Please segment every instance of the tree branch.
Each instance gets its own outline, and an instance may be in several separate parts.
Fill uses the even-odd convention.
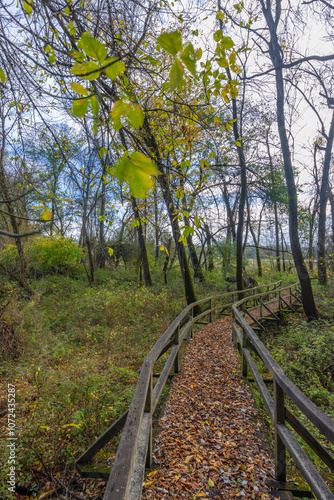
[[[21,233],[18,234],[14,233],[9,233],[0,229],[0,235],[2,235],[13,238],[20,238],[33,235],[41,232],[42,231],[41,229],[29,232]]]

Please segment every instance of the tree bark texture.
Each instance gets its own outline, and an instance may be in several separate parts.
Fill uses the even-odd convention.
[[[137,230],[138,240],[140,252],[141,265],[143,270],[145,287],[152,286],[152,280],[150,271],[148,258],[145,239],[144,237],[143,228],[136,200],[133,196],[132,199],[132,205],[135,219],[137,223]]]
[[[282,50],[278,40],[276,28],[279,22],[280,8],[280,0],[277,0],[276,17],[274,21],[270,7],[266,8],[263,1],[264,0],[260,0],[263,12],[270,32],[269,53],[275,69],[275,77],[277,96],[276,107],[278,128],[283,156],[285,173],[289,203],[289,226],[290,242],[295,265],[300,283],[303,308],[309,320],[318,318],[318,313],[315,302],[310,279],[304,260],[300,244],[298,230],[297,195],[292,164],[289,144],[285,125],[284,102],[284,86],[282,66],[283,61],[282,56]]]
[[[327,281],[326,261],[325,252],[326,226],[326,212],[328,188],[329,173],[334,136],[334,113],[333,111],[331,123],[326,146],[320,193],[319,208],[318,238],[318,282],[322,285],[326,285]]]

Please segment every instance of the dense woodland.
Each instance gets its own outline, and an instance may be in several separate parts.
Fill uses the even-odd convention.
[[[72,463],[75,445],[84,448],[92,437],[91,422],[97,422],[97,434],[128,405],[138,370],[148,348],[185,304],[236,286],[242,293],[247,275],[262,283],[282,278],[287,282],[300,281],[304,311],[308,320],[320,319],[323,305],[315,302],[313,286],[328,287],[333,268],[334,212],[333,146],[334,134],[334,7],[329,0],[260,0],[201,2],[113,0],[2,0],[0,10],[0,310],[3,332],[12,332],[0,346],[5,368],[1,376],[18,378],[22,384],[24,412],[34,415],[34,423],[26,430],[26,451],[22,487],[31,488],[37,460],[47,469],[51,462],[62,467]],[[112,380],[118,389],[105,404],[94,400],[98,391],[107,390]],[[38,433],[48,432],[56,420],[55,440],[43,450]],[[90,408],[83,410],[83,401],[93,398]],[[71,405],[67,415],[60,417],[64,405]],[[87,365],[92,350],[98,354]],[[59,399],[47,398],[55,390]],[[99,380],[94,378],[95,371],[102,371]],[[122,365],[116,362],[127,351]]]

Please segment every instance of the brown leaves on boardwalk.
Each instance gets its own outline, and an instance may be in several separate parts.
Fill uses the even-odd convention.
[[[257,499],[271,499],[264,479],[273,476],[273,461],[261,447],[261,439],[258,435],[261,425],[258,421],[252,394],[240,373],[240,361],[231,341],[231,318],[225,318],[202,329],[190,343],[183,358],[179,375],[174,379],[164,413],[159,423],[161,430],[154,443],[153,458],[158,467],[146,476],[142,499],[178,499],[215,498],[228,500],[234,498]]]

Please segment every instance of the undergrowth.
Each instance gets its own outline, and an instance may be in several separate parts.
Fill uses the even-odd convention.
[[[326,288],[313,283],[315,297],[320,316],[319,320],[308,322],[303,312],[297,313],[285,313],[281,325],[274,324],[259,334],[261,339],[288,377],[314,404],[325,412],[329,417],[334,418],[334,282],[330,280]],[[334,446],[323,437],[319,431],[295,405],[287,397],[286,404],[298,418],[332,455],[334,451]],[[334,476],[322,462],[316,454],[296,433],[295,436],[323,476],[330,485],[334,487]],[[297,478],[301,487],[306,487],[292,460],[288,461],[292,480]]]
[[[74,470],[75,461],[129,406],[140,369],[146,354],[185,305],[182,281],[177,270],[169,269],[167,286],[163,284],[157,268],[152,270],[154,284],[151,289],[139,286],[134,277],[134,268],[113,270],[96,270],[96,284],[90,287],[84,273],[72,277],[61,275],[45,276],[30,283],[35,293],[29,297],[22,294],[17,285],[0,276],[3,299],[11,301],[5,312],[4,320],[14,328],[16,339],[20,345],[19,356],[5,355],[0,370],[2,385],[0,404],[0,416],[5,425],[6,413],[6,394],[7,382],[16,386],[16,423],[18,440],[16,473],[17,486],[31,498],[38,497],[42,477],[61,473]],[[207,274],[205,283],[196,283],[198,299],[229,291],[219,269]],[[7,498],[6,477],[7,472],[5,439],[1,439],[1,461],[3,477],[0,488],[0,498]],[[109,461],[115,450],[116,438],[103,451],[103,459]],[[296,279],[288,274],[285,279],[292,282]],[[259,283],[268,283],[269,278],[265,276]],[[278,275],[270,278],[271,282],[280,279]],[[6,437],[6,429],[3,425],[2,437]]]

